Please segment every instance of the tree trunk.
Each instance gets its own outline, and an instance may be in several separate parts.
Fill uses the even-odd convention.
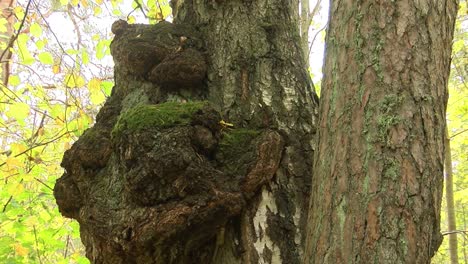
[[[457,8],[457,1],[404,0],[400,1],[331,1],[330,20],[327,35],[327,49],[322,86],[319,125],[319,139],[314,161],[313,187],[310,203],[305,263],[430,263],[430,259],[439,246],[442,238],[439,229],[444,157],[445,113],[447,98],[447,83],[450,67],[451,44]]]
[[[448,232],[452,231],[456,231],[456,221],[454,200],[453,183],[453,177],[452,164],[450,143],[450,139],[448,129],[446,129],[445,142],[445,191],[447,207],[447,212]],[[457,233],[456,232],[448,234],[449,240],[450,264],[458,264],[458,252]]]
[[[15,0],[0,0],[0,9],[2,13],[1,17],[7,20],[6,27],[6,32],[0,32],[0,42],[6,47],[10,44],[10,39],[13,34],[13,25],[16,20],[13,14],[13,9],[15,5]],[[12,54],[9,49],[0,49],[0,54],[2,54],[1,66],[1,76],[3,85],[8,86],[8,80],[10,73],[10,61]]]
[[[54,191],[61,214],[79,220],[81,236],[89,259],[96,263],[301,263],[305,241],[306,213],[309,199],[317,100],[308,76],[299,38],[297,8],[291,1],[273,0],[244,1],[181,0],[172,2],[176,23],[162,22],[156,25],[129,25],[124,21],[115,22],[111,29],[116,35],[110,48],[114,57],[116,85],[111,96],[96,118],[96,125],[87,131],[64,156],[62,164],[67,172],[57,181]]]
[[[466,251],[467,246],[466,244],[466,240],[468,239],[463,239],[463,255],[464,263],[468,263],[468,255]],[[462,208],[463,224],[463,230],[467,230],[468,226],[467,224],[465,210],[465,208],[462,204]]]

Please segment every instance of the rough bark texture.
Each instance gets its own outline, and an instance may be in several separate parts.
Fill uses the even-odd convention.
[[[10,43],[10,39],[13,34],[13,25],[16,20],[12,12],[16,4],[16,0],[0,0],[1,17],[7,20],[6,26],[6,32],[1,32],[0,37],[0,42],[4,48],[0,48],[0,54],[2,54],[1,69],[1,78],[3,85],[8,86],[8,80],[10,73],[10,61],[12,54],[10,50],[5,49]]]
[[[302,56],[293,8],[288,1],[175,1],[176,24],[162,22],[156,25],[129,25],[124,21],[115,22],[111,30],[116,34],[110,48],[114,57],[116,85],[112,95],[98,114],[95,126],[87,131],[64,156],[62,164],[66,172],[57,182],[54,192],[62,215],[78,219],[88,258],[94,263],[299,263],[302,257],[309,195],[316,101]]]
[[[439,229],[443,174],[445,122],[445,114],[452,39],[457,7],[456,1],[405,0],[401,1],[331,1],[330,20],[327,37],[327,55],[325,63],[319,122],[319,141],[314,163],[314,172],[305,263],[428,263],[442,241]]]

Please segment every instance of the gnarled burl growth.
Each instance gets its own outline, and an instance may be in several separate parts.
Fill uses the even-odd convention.
[[[281,159],[284,142],[280,134],[272,129],[228,128],[221,126],[222,116],[206,100],[206,88],[204,83],[206,68],[203,46],[195,30],[189,27],[163,22],[153,26],[141,25],[129,25],[123,21],[117,21],[112,29],[116,36],[111,45],[116,67],[116,85],[111,96],[98,114],[94,127],[88,129],[64,156],[62,163],[66,173],[57,181],[54,191],[59,209],[64,216],[76,219],[80,224],[81,238],[86,247],[86,256],[94,263],[209,263],[212,258],[217,230],[240,214],[244,207],[260,189],[274,177]]]

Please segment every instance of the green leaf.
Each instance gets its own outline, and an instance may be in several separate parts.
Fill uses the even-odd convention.
[[[9,75],[9,84],[13,86],[16,86],[20,84],[20,80],[19,76],[15,75],[11,75],[10,77]]]
[[[89,57],[88,53],[84,48],[81,52],[81,55],[83,64],[85,64],[85,65],[89,63]]]
[[[101,84],[101,88],[106,96],[110,96],[112,91],[112,89],[114,85],[114,83],[110,81],[102,81]]]
[[[48,52],[43,52],[38,55],[38,56],[41,63],[48,65],[52,65],[54,64],[54,60],[52,55]]]
[[[7,111],[7,116],[13,118],[15,118],[21,125],[21,123],[24,124],[25,119],[28,117],[30,109],[30,107],[28,104],[20,102],[16,102],[11,105],[10,105],[8,113]]]
[[[40,37],[42,34],[42,29],[40,25],[36,23],[32,23],[30,27],[30,31],[31,35],[32,35],[36,37]]]
[[[42,50],[45,46],[45,42],[43,40],[39,40],[35,42],[36,46],[38,49],[38,50]]]
[[[28,35],[22,33],[18,35],[17,42],[17,47],[20,60],[23,64],[30,65],[34,63],[35,61],[34,57],[33,57],[29,51],[27,44],[30,38]]]
[[[7,32],[7,28],[8,22],[3,16],[1,19],[0,17],[0,32]]]

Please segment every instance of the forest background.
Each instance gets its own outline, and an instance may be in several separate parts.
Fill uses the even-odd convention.
[[[113,64],[109,48],[113,35],[110,31],[111,23],[117,19],[123,19],[131,23],[154,23],[171,19],[171,11],[168,1],[158,0],[0,0],[0,6],[3,11],[0,21],[0,59],[1,63],[0,110],[0,263],[90,263],[84,256],[84,249],[80,241],[78,223],[61,217],[53,196],[53,185],[63,172],[60,164],[63,154],[94,121],[95,116],[109,95],[113,86]],[[468,53],[466,47],[468,39],[468,18],[467,1],[461,1],[456,25],[449,90],[450,95],[447,112],[448,134],[450,142],[456,230],[448,230],[445,198],[443,204],[441,229],[446,238],[431,263],[449,263],[448,234],[453,233],[457,235],[459,263],[468,263],[468,101]],[[328,13],[328,1],[312,0],[301,6],[303,11],[306,5],[308,12],[299,12],[302,16],[301,30],[307,29],[307,34],[303,34],[304,52],[309,54],[310,73],[316,89],[320,91],[320,83],[325,31]]]

